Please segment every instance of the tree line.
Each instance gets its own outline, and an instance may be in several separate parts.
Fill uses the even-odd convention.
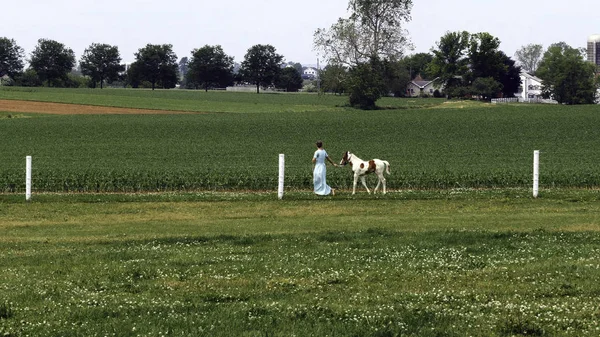
[[[233,57],[227,55],[220,45],[206,45],[191,52],[191,58],[184,57],[179,62],[171,44],[147,44],[135,53],[135,61],[128,66],[122,64],[118,47],[106,44],[92,43],[84,52],[79,62],[79,71],[88,80],[87,85],[92,88],[103,88],[105,84],[117,81],[134,88],[143,87],[169,89],[183,82],[187,88],[204,89],[221,88],[232,84],[236,81],[256,85],[258,93],[261,87],[273,86],[289,91],[298,91],[302,86],[303,80],[297,67],[282,67],[283,58],[272,45],[255,45],[249,48],[238,72],[234,72]],[[12,85],[27,86],[78,87],[82,85],[71,73],[76,66],[76,59],[73,51],[60,42],[48,39],[40,39],[30,56],[29,66],[24,72],[24,50],[12,39],[1,37],[0,42],[0,77],[7,75]]]
[[[408,83],[418,74],[427,79],[434,80],[447,98],[477,98],[487,100],[498,97],[513,97],[521,85],[520,74],[522,69],[542,79],[542,96],[567,104],[592,104],[597,101],[600,84],[597,66],[585,60],[585,50],[573,48],[562,42],[552,44],[544,53],[541,45],[531,44],[523,47],[516,52],[514,60],[499,49],[500,40],[486,32],[471,33],[466,31],[446,32],[429,52],[406,56],[406,52],[412,48],[407,32],[401,28],[409,21],[413,2],[409,0],[350,0],[348,4],[349,18],[341,18],[328,29],[318,29],[314,35],[314,47],[327,61],[328,65],[321,74],[322,88],[328,91],[348,94],[352,105],[367,108],[375,108],[377,99],[391,93],[398,96],[404,95]]]
[[[471,33],[466,31],[446,32],[429,53],[407,54],[412,48],[408,33],[403,27],[411,18],[412,0],[350,0],[348,4],[349,18],[341,18],[328,29],[317,29],[314,34],[313,47],[328,64],[317,77],[322,91],[348,95],[350,105],[366,109],[375,109],[377,100],[384,95],[405,96],[408,83],[418,76],[435,81],[440,89],[434,95],[450,98],[475,98],[487,100],[497,97],[513,97],[521,84],[520,73],[522,68],[543,80],[543,96],[568,104],[592,104],[597,100],[599,84],[596,65],[585,61],[585,53],[562,42],[551,45],[544,53],[541,45],[532,44],[522,47],[515,55],[515,61],[499,49],[500,40],[486,32]],[[79,64],[80,71],[89,81],[89,86],[94,87],[117,81],[133,87],[172,88],[181,83],[185,88],[202,89],[219,88],[240,82],[255,85],[258,93],[261,87],[274,87],[292,91],[302,88],[301,67],[283,64],[283,58],[272,45],[256,45],[249,48],[238,71],[234,71],[233,58],[225,53],[220,45],[206,46],[192,50],[190,58],[184,57],[178,62],[171,44],[157,45],[149,44],[135,52],[135,61],[127,68],[122,64],[117,46],[94,43],[84,51]],[[73,51],[57,41],[40,39],[30,58],[30,67],[23,72],[23,50],[12,39],[0,38],[0,77],[8,75],[16,86],[78,86],[69,75],[76,63]]]

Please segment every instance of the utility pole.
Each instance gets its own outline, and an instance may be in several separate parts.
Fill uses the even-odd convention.
[[[316,75],[317,81],[317,87],[318,95],[321,95],[320,84],[320,71],[319,64],[319,60],[317,57],[317,77]]]

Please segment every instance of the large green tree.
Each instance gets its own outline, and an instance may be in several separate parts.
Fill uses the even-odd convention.
[[[501,91],[502,91],[504,97],[513,97],[515,93],[517,93],[521,84],[521,66],[516,65],[516,61],[507,56],[503,51],[499,51],[502,57],[502,61],[506,67],[506,71],[503,73],[501,73],[497,79],[502,85]]]
[[[514,60],[512,60],[503,52],[499,50],[500,44],[500,40],[488,33],[471,34],[468,56],[469,62],[469,70],[464,77],[471,84],[479,78],[487,79],[483,83],[489,83],[491,78],[499,84],[499,86],[489,86],[499,88],[498,93],[502,92],[503,97],[512,97],[517,90],[521,82],[520,77],[520,67],[516,66]],[[482,95],[487,99],[495,97],[494,96]]]
[[[597,98],[598,82],[596,78],[596,66],[589,62],[585,61],[584,56],[580,50],[572,47],[563,42],[552,44],[544,54],[536,73],[543,81],[542,86],[542,90],[545,95],[551,97],[560,103],[569,104],[594,104]]]
[[[350,71],[348,84],[349,100],[351,106],[366,110],[375,109],[377,100],[387,93],[388,88],[382,75],[385,68],[383,63],[377,57],[373,57],[369,62],[361,63],[351,68]]]
[[[348,69],[344,65],[338,64],[328,64],[324,69],[320,71],[319,78],[321,82],[321,89],[325,92],[332,92],[335,94],[341,94],[347,91],[348,81]]]
[[[470,34],[464,30],[460,32],[448,32],[440,38],[440,41],[436,43],[437,48],[432,49],[433,58],[428,67],[428,72],[433,76],[437,78],[435,82],[444,87],[444,90],[449,98],[457,88],[463,86],[462,76],[468,71],[469,60],[468,59],[468,50],[470,38]]]
[[[96,83],[100,83],[101,90],[105,81],[110,82],[119,79],[119,74],[124,71],[125,66],[121,64],[121,57],[117,46],[113,46],[106,44],[93,43],[85,50],[80,62],[81,72],[82,74],[90,77],[94,88],[96,87]]]
[[[17,45],[14,39],[9,39],[5,37],[0,37],[0,77],[7,75],[14,80],[14,76],[22,72],[24,65],[23,58],[24,60],[24,49]]]
[[[251,47],[247,52],[241,65],[240,72],[244,80],[256,85],[258,94],[260,91],[260,87],[266,87],[272,85],[276,77],[281,71],[281,67],[283,56],[278,54],[277,53],[275,47],[268,45],[263,45],[259,44]]]
[[[188,69],[186,79],[188,86],[200,87],[208,91],[209,88],[218,87],[224,87],[233,83],[233,70],[234,64],[233,57],[229,56],[225,53],[220,45],[213,46],[205,45],[204,47],[192,50],[192,57],[188,65]]]
[[[179,66],[177,62],[177,57],[171,44],[156,45],[148,44],[144,47],[139,49],[135,56],[136,60],[131,66],[128,76],[132,77],[132,72],[138,81],[149,81],[153,90],[158,86],[165,89],[175,87],[178,81]]]
[[[282,69],[278,76],[276,76],[274,83],[276,88],[285,90],[288,92],[296,92],[300,90],[303,86],[303,80],[300,74],[297,69],[293,67],[286,67]]]
[[[406,91],[407,87],[411,80],[410,72],[405,66],[404,62],[400,61],[395,61],[383,60],[381,63],[381,73],[382,79],[385,85],[385,90],[382,94],[390,93],[397,97],[403,97],[406,95]]]
[[[76,64],[75,55],[72,49],[68,48],[63,43],[48,39],[39,39],[37,45],[31,55],[30,62],[30,66],[37,74],[41,80],[46,82],[50,86],[64,86],[68,81],[68,75]]]
[[[497,75],[506,71],[502,56],[499,52],[500,40],[488,33],[477,33],[471,35],[469,41],[468,59],[469,65],[469,69],[468,73],[470,82],[481,77],[492,77],[497,80]]]
[[[432,50],[434,56],[428,67],[429,72],[437,78],[437,83],[443,85],[447,97],[460,97],[470,94],[480,96],[489,99],[495,95],[482,95],[481,92],[484,84],[487,88],[498,88],[497,94],[501,94],[505,97],[512,97],[520,84],[520,67],[514,65],[516,63],[499,50],[500,40],[488,33],[481,33],[471,34],[463,30],[462,32],[449,32],[444,35],[437,44],[437,49]],[[481,79],[475,87],[473,84],[477,79]],[[491,85],[493,80],[497,84]]]
[[[543,46],[540,44],[530,44],[521,47],[515,54],[516,59],[523,70],[531,74],[535,74],[536,71],[543,55]]]
[[[328,29],[319,29],[314,33],[313,40],[314,49],[330,63],[352,66],[368,62],[374,57],[381,59],[397,60],[401,58],[407,48],[412,48],[407,32],[402,26],[411,19],[412,0],[350,0],[348,6],[350,14],[349,19],[341,18]]]
[[[402,59],[402,63],[405,68],[409,71],[410,79],[413,79],[419,75],[425,79],[433,79],[434,77],[430,74],[428,69],[430,64],[433,59],[433,55],[430,53],[419,53],[407,56]]]
[[[381,71],[383,62],[394,62],[400,60],[407,49],[413,48],[408,37],[408,33],[403,27],[411,18],[412,0],[349,0],[348,6],[349,18],[341,18],[328,29],[319,29],[314,33],[313,40],[314,49],[326,59],[327,63],[345,65],[351,68],[351,78],[349,88],[351,105],[367,109],[375,108],[373,97],[380,98],[384,91],[381,87],[385,87]],[[378,87],[368,88],[368,84],[377,85]],[[377,73],[370,73],[369,69],[373,71],[377,70]],[[358,90],[366,90],[360,94]],[[365,76],[361,79],[357,76]]]

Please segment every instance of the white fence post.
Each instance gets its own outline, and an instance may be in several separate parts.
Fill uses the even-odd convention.
[[[31,198],[31,191],[32,181],[31,183],[32,177],[32,157],[30,156],[26,156],[26,201],[29,201]]]
[[[278,198],[280,201],[283,197],[284,193],[284,180],[285,162],[285,158],[284,154],[279,154],[279,169],[278,190]]]
[[[539,150],[535,150],[534,152],[533,163],[533,197],[536,198],[538,197],[539,189]]]

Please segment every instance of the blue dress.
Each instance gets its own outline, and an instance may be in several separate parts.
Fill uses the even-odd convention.
[[[317,159],[316,160],[313,173],[314,193],[318,195],[329,195],[331,192],[331,188],[327,185],[326,180],[326,165],[325,161],[328,156],[326,151],[324,149],[320,149],[315,152],[313,158]]]

